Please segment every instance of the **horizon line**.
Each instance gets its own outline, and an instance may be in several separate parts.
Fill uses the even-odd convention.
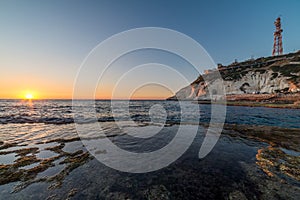
[[[34,101],[51,100],[89,100],[102,101],[100,100],[105,101],[119,101],[124,100],[122,101],[129,100],[157,100],[157,101],[161,100],[165,100],[168,98],[144,98],[146,99],[140,98],[138,98],[134,99],[136,98],[131,99],[123,98],[118,99],[98,98],[94,99],[86,98],[75,99],[69,98],[46,98],[32,99],[28,100],[30,99],[14,98],[0,98],[0,100],[13,100],[30,101]]]

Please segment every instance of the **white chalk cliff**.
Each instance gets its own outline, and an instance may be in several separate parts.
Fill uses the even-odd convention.
[[[228,66],[219,66],[218,69],[211,70],[206,74],[201,75],[194,82],[178,91],[175,96],[168,98],[171,99],[191,100],[204,99],[208,99],[210,94],[217,95],[223,86],[227,95],[232,94],[243,94],[264,93],[268,94],[277,93],[281,93],[292,92],[290,93],[300,92],[300,50],[296,53],[292,53],[280,56],[264,58],[260,58],[239,63],[234,63]]]

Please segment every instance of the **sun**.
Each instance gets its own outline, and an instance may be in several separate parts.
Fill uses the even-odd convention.
[[[29,93],[25,94],[25,99],[26,99],[30,100],[34,98],[33,94]]]

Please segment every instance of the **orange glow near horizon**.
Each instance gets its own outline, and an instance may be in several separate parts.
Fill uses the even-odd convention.
[[[32,85],[30,88],[32,89],[27,89],[28,87],[25,88],[21,86],[13,87],[17,85],[12,84],[2,88],[0,84],[0,99],[22,99],[26,100],[33,99],[31,100],[48,99],[71,99],[72,97],[72,87],[63,88],[54,86],[42,87],[45,83],[33,87]]]
[[[138,88],[131,92],[130,88],[126,88],[126,86],[122,87],[118,90],[113,91],[113,88],[110,89],[108,88],[103,89],[102,92],[98,91],[97,94],[106,94],[106,98],[104,99],[122,99],[143,100],[162,100],[174,95],[169,89],[163,86],[155,84],[149,84]],[[100,95],[95,97],[97,97],[97,99],[101,99],[101,97]]]
[[[111,95],[112,91],[110,91],[108,87],[106,91],[99,92],[99,90],[95,96],[95,99],[102,99],[106,100],[115,99],[122,99],[143,100],[152,99],[156,100],[160,100],[165,99],[173,95],[171,92],[158,87],[143,87],[145,88],[140,88],[131,95],[130,96],[130,97],[124,93],[115,95],[112,97]],[[40,92],[41,90],[40,89],[37,93],[37,90],[33,91],[34,90],[16,90],[14,91],[10,90],[9,93],[7,91],[0,93],[0,99],[18,99],[31,100],[54,99],[72,99],[72,90],[59,91],[55,92],[53,88],[52,91],[50,92]],[[86,96],[83,91],[83,95],[78,99],[90,99],[87,95]]]
[[[0,80],[3,84],[0,85],[0,99],[20,99],[26,100],[59,99],[72,99],[73,95],[73,83],[68,83],[63,85],[50,83],[44,79],[44,81],[37,79],[30,79],[26,84],[22,85],[22,82],[16,82],[10,81],[11,84],[3,83],[3,80]],[[145,86],[137,89],[131,94],[127,94],[130,90],[126,87],[119,91],[113,94],[114,87],[111,85],[106,85],[100,89],[102,90],[97,90],[95,96],[93,97],[87,94],[85,90],[82,90],[82,92],[78,99],[107,99],[105,100],[114,99],[134,99],[138,100],[149,99],[164,99],[174,95],[171,91],[165,88],[158,86],[153,85],[151,86]]]
[[[53,74],[48,73],[36,74],[38,72],[26,71],[17,71],[11,72],[7,70],[4,70],[5,74],[1,72],[0,79],[0,99],[18,99],[23,100],[30,99],[25,96],[30,93],[33,97],[33,100],[54,99],[73,99],[74,83],[74,77],[52,77]],[[142,99],[164,99],[174,95],[174,91],[181,88],[174,82],[173,85],[172,91],[162,87],[153,85],[150,85],[135,89],[132,94],[132,89],[137,85],[134,80],[118,85],[119,90],[114,91],[115,85],[115,78],[113,77],[110,79],[108,78],[98,83],[98,86],[94,94],[90,94],[90,89],[96,87],[88,81],[81,87],[76,99]],[[47,71],[48,68],[43,69],[42,71]],[[145,75],[141,75],[140,80]]]

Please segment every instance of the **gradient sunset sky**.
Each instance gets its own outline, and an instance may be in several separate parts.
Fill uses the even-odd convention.
[[[73,86],[77,71],[84,59],[92,49],[102,41],[115,34],[129,29],[141,27],[162,27],[176,30],[190,36],[204,47],[216,63],[230,64],[235,58],[241,61],[252,57],[270,56],[273,42],[274,20],[281,14],[283,30],[283,47],[285,53],[292,52],[300,49],[300,11],[300,1],[296,0],[285,1],[267,0],[241,1],[237,0],[219,1],[215,0],[205,1],[145,1],[141,0],[117,1],[98,1],[58,0],[40,1],[0,0],[0,98],[22,98],[27,93],[32,93],[37,98],[72,98]],[[136,91],[135,98],[164,98],[172,94],[168,90],[154,86]],[[163,62],[185,69],[190,80],[194,79],[199,75],[184,61],[177,60],[170,55],[164,55]],[[145,57],[146,51],[144,55],[135,54],[123,61],[129,65],[142,58],[143,62],[160,61],[163,57],[155,52],[151,52],[151,57]],[[109,98],[112,86],[107,86],[106,91],[99,92],[96,98]],[[181,85],[175,85],[179,89]],[[122,98],[121,94],[117,98]]]

